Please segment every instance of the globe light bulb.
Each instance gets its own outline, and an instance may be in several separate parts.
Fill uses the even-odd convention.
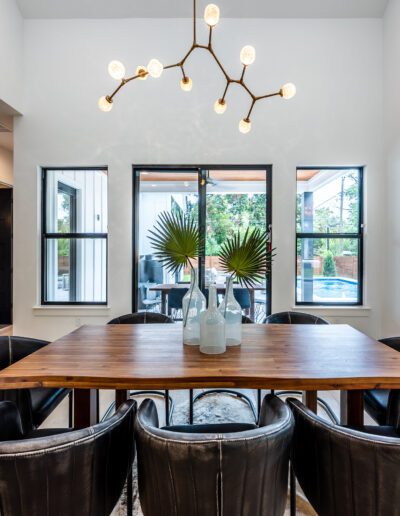
[[[255,62],[256,52],[254,47],[250,45],[246,45],[241,49],[240,56],[240,60],[242,64],[246,66],[250,65]]]
[[[292,98],[296,95],[296,87],[295,85],[291,83],[287,83],[282,87],[280,91],[280,95],[285,99],[288,100]]]
[[[111,77],[116,80],[120,80],[124,78],[125,74],[125,69],[124,65],[120,62],[116,60],[114,60],[109,63],[108,67],[108,71]]]
[[[205,9],[204,14],[204,19],[208,26],[213,27],[218,23],[220,15],[220,11],[218,6],[214,4],[208,4]]]
[[[147,69],[150,76],[154,78],[159,78],[161,75],[163,71],[163,66],[161,62],[157,59],[151,59],[148,64]]]
[[[247,119],[242,119],[239,123],[239,131],[244,134],[250,132],[251,128],[251,123],[250,119],[246,118]]]
[[[139,76],[138,79],[141,80],[146,80],[148,76],[148,75],[146,67],[142,66],[139,66],[136,68],[135,75]]]
[[[113,106],[112,100],[108,100],[108,98],[104,96],[103,96],[99,99],[98,104],[98,106],[100,110],[104,112],[110,112]]]
[[[227,105],[226,101],[223,99],[218,99],[214,104],[214,111],[218,114],[222,114],[226,111]]]
[[[183,77],[180,82],[181,88],[183,91],[190,92],[192,89],[192,84],[193,86],[192,79],[188,77]]]

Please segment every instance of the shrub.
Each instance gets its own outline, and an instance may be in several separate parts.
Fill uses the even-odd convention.
[[[328,277],[335,277],[336,275],[336,267],[333,255],[331,251],[327,251],[324,256],[323,261],[323,276]]]

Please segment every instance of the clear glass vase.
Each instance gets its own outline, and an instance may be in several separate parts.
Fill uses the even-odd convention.
[[[207,354],[217,354],[224,353],[226,349],[225,334],[225,320],[219,311],[217,305],[217,294],[215,285],[209,285],[209,292],[208,309],[201,314],[200,333],[200,352]]]
[[[182,302],[183,322],[183,343],[189,345],[200,345],[200,314],[206,310],[206,299],[198,286],[198,273],[197,269],[191,269],[191,279],[190,288],[183,298]]]
[[[229,277],[226,284],[226,289],[224,298],[219,307],[219,311],[224,318],[226,324],[225,333],[227,346],[233,346],[240,345],[242,337],[242,310],[240,305],[234,296],[233,289],[233,281],[231,277]]]

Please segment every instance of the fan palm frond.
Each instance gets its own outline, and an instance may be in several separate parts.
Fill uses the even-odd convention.
[[[220,249],[219,256],[222,269],[247,287],[251,287],[256,283],[264,280],[266,275],[269,271],[274,255],[274,249],[268,249],[268,236],[266,232],[256,228],[251,231],[249,227],[242,238],[239,231],[230,239],[223,243]]]
[[[155,252],[155,256],[162,262],[168,271],[174,274],[184,267],[191,265],[189,260],[197,258],[199,253],[200,239],[198,227],[193,219],[182,214],[176,214],[168,212],[162,212],[159,216],[153,230],[149,230],[149,239]]]

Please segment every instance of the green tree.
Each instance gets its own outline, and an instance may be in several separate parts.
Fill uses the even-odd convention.
[[[336,265],[334,259],[333,253],[329,250],[325,254],[323,258],[323,276],[328,277],[335,277],[336,275]]]

